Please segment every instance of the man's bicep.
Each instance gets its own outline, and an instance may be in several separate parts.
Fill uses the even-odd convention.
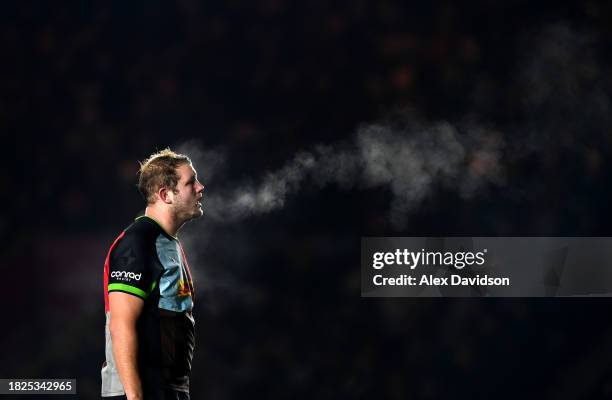
[[[111,319],[111,321],[118,322],[135,323],[139,317],[144,306],[144,301],[142,298],[127,293],[119,292],[109,293],[109,304]]]

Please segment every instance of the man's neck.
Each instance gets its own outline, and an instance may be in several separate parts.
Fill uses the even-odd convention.
[[[176,222],[174,218],[166,212],[155,207],[148,206],[145,210],[145,214],[144,215],[155,220],[164,230],[165,232],[174,237],[175,237],[180,227]]]

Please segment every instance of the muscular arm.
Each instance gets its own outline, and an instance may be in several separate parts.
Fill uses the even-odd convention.
[[[143,398],[142,387],[137,364],[138,345],[136,324],[144,305],[144,301],[136,296],[120,292],[111,292],[109,296],[110,319],[109,328],[113,345],[113,354],[117,369],[128,400],[140,400]]]

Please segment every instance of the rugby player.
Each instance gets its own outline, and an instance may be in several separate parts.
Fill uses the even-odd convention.
[[[185,253],[176,234],[186,222],[203,215],[201,202],[204,186],[199,182],[191,161],[187,156],[166,149],[152,155],[142,163],[139,173],[138,188],[146,203],[145,213],[125,229],[113,242],[105,260],[104,275],[106,358],[102,368],[102,397],[106,400],[115,398],[134,400],[169,399],[178,400],[189,399],[189,378],[195,342],[195,324],[192,312],[194,301],[193,281]]]

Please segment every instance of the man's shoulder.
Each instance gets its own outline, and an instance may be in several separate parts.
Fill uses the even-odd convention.
[[[156,241],[160,234],[159,229],[145,221],[137,219],[134,223],[127,227],[118,238],[107,258],[108,292],[121,291],[134,294],[141,298],[146,299],[153,289],[162,268],[156,249]]]
[[[156,241],[159,236],[163,235],[163,231],[154,223],[150,223],[147,218],[139,217],[124,230],[116,247],[118,249],[129,247],[144,250],[155,246]]]

